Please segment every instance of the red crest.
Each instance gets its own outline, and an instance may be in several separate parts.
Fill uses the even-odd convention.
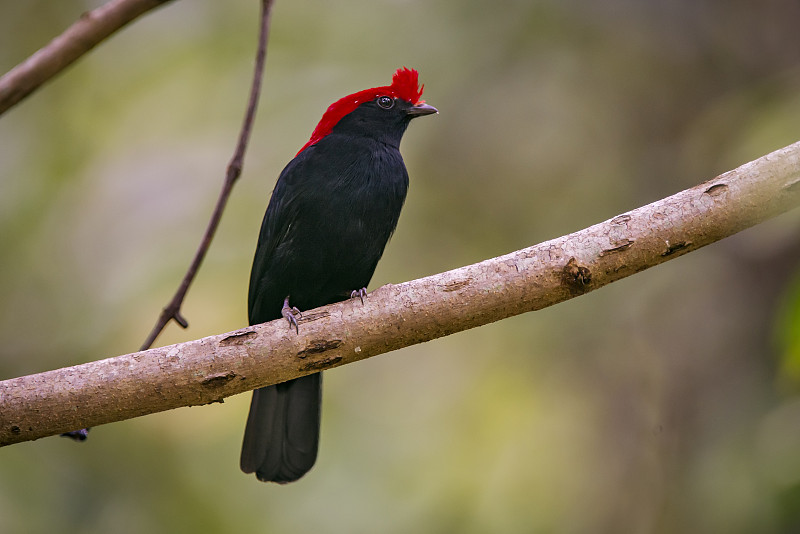
[[[335,125],[345,116],[357,108],[360,104],[377,98],[381,96],[389,96],[395,98],[400,98],[414,105],[425,101],[420,100],[424,86],[420,86],[418,82],[418,71],[404,67],[395,72],[390,86],[377,87],[360,91],[342,98],[331,105],[327,110],[313,132],[311,138],[300,150],[298,154],[310,146],[316,143],[330,133]]]

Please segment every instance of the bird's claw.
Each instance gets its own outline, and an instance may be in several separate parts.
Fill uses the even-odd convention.
[[[295,328],[297,334],[299,334],[298,318],[302,317],[302,314],[298,308],[294,307],[289,304],[289,297],[287,296],[284,301],[283,306],[281,310],[281,315],[286,319],[290,326]]]
[[[350,298],[353,299],[357,297],[360,298],[362,305],[364,304],[364,299],[367,295],[367,291],[365,287],[363,287],[357,290],[353,290],[350,295]]]

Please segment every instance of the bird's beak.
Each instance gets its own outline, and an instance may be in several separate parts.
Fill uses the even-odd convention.
[[[438,110],[434,107],[424,103],[419,103],[406,110],[406,114],[412,118],[432,114],[438,113]]]

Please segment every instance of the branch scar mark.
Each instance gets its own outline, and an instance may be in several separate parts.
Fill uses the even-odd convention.
[[[689,247],[693,244],[691,241],[680,241],[670,245],[669,241],[666,241],[667,249],[661,253],[661,256],[664,257],[671,255],[677,252],[685,249]]]
[[[714,196],[718,196],[726,192],[728,188],[727,184],[721,183],[717,183],[719,184],[712,185],[703,192],[713,197]]]
[[[226,346],[241,345],[255,338],[258,335],[255,331],[249,330],[247,331],[242,331],[236,332],[222,339],[219,343],[220,346]]]
[[[329,317],[330,313],[326,311],[322,311],[320,312],[315,312],[311,313],[305,312],[303,313],[302,317],[298,318],[298,323],[303,324],[303,323],[312,322],[324,318]]]
[[[311,340],[308,345],[304,349],[297,353],[297,356],[302,359],[310,355],[322,353],[337,348],[343,344],[342,340],[336,339],[330,340],[319,339],[315,340]]]
[[[798,179],[786,184],[783,188],[783,189],[791,193],[795,193],[799,191],[800,191],[800,179]]]
[[[602,257],[607,255],[624,251],[628,249],[633,245],[634,241],[635,240],[625,239],[621,241],[621,244],[609,249],[605,249],[600,252],[599,256]]]
[[[467,286],[472,282],[472,278],[466,278],[468,279],[450,282],[445,284],[441,284],[437,286],[443,291],[447,292],[451,292],[459,290]]]
[[[225,373],[220,373],[208,376],[201,381],[201,385],[205,387],[212,388],[216,388],[220,387],[234,379],[237,376],[235,372],[230,371]]]
[[[322,360],[310,361],[299,367],[299,370],[304,372],[307,371],[318,371],[326,369],[338,363],[342,360],[342,356],[333,356]]]

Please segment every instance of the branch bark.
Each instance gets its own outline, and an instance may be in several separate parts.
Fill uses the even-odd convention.
[[[0,115],[11,108],[106,38],[143,14],[171,0],[112,0],[102,6],[85,13],[72,25],[60,35],[0,78]]]
[[[356,299],[304,312],[298,335],[281,320],[210,337],[0,382],[0,446],[35,439],[73,429],[107,423],[183,406],[207,404],[252,389],[353,362],[561,302],[695,250],[800,205],[800,141],[697,186],[577,232],[489,260],[406,283],[384,286],[369,295],[363,306]]]

